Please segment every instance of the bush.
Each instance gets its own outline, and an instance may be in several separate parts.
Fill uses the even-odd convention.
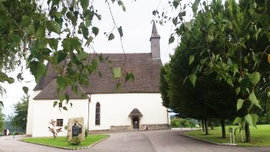
[[[186,127],[195,127],[195,124],[192,120],[180,118],[174,118],[172,119],[171,120],[171,125],[173,128]]]
[[[85,138],[87,138],[88,134],[88,129],[86,129],[85,132]]]
[[[79,145],[81,142],[79,136],[75,136],[77,137],[72,137],[72,138],[68,143],[71,145]]]

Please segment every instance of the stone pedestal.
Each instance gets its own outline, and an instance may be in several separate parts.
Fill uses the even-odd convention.
[[[76,118],[70,118],[68,121],[68,133],[67,138],[69,142],[74,136],[74,133],[73,132],[74,126],[80,127],[80,129],[81,129],[79,134],[77,135],[80,139],[80,141],[84,141],[85,139],[85,132],[84,121],[83,117],[80,117]]]

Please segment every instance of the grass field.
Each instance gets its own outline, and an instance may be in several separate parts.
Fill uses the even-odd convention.
[[[251,136],[251,143],[245,143],[241,142],[241,137],[238,129],[236,132],[236,144],[242,146],[270,146],[270,125],[257,125],[257,128],[251,127],[250,126]],[[226,127],[226,134],[227,138],[226,139],[222,139],[221,136],[221,127],[217,127],[213,130],[209,130],[209,135],[204,135],[203,131],[202,130],[198,130],[190,131],[184,133],[185,135],[194,137],[196,138],[214,142],[219,143],[228,143],[230,142],[229,133],[229,127],[237,128],[236,127],[238,126],[230,126]],[[244,131],[243,133],[244,138],[245,140]]]
[[[88,135],[85,141],[82,141],[80,145],[77,146],[69,145],[67,141],[66,137],[57,137],[54,141],[53,137],[34,138],[25,138],[21,140],[27,142],[31,143],[40,144],[54,147],[69,148],[69,149],[76,148],[84,147],[89,146],[94,143],[103,139],[107,138],[109,136],[107,135]]]

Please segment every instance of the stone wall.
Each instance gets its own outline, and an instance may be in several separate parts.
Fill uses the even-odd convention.
[[[148,125],[148,130],[160,130],[169,129],[169,125],[167,124],[144,124],[140,125],[140,130],[144,130],[146,125],[147,127]]]
[[[111,126],[111,129],[101,130],[90,130],[89,133],[92,134],[110,133],[117,132],[134,131],[138,131],[137,129],[133,129],[131,125],[126,125],[122,126]],[[168,124],[144,124],[140,125],[139,131],[140,130],[144,130],[146,125],[148,126],[148,130],[163,130],[170,129]]]
[[[85,140],[85,132],[84,121],[83,117],[78,117],[80,118],[70,118],[68,121],[68,136],[67,134],[68,138],[68,140],[69,142],[72,138],[72,127],[75,123],[80,125],[82,128],[81,127],[82,131],[79,135],[80,140],[83,141]]]

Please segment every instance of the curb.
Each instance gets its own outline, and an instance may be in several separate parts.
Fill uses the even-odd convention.
[[[49,147],[62,149],[69,150],[75,150],[88,149],[101,142],[109,138],[110,136],[109,134],[108,136],[100,140],[95,142],[88,146],[75,148],[71,148],[58,146],[54,146],[38,143],[34,143],[26,141],[24,141],[21,139],[16,139],[19,141],[32,144],[44,146]]]
[[[195,140],[204,142],[213,144],[223,146],[237,146],[237,144],[227,143],[219,143],[206,140],[197,138],[190,136],[184,134],[184,132],[187,132],[185,131],[181,132],[180,131],[179,135],[189,138]]]

